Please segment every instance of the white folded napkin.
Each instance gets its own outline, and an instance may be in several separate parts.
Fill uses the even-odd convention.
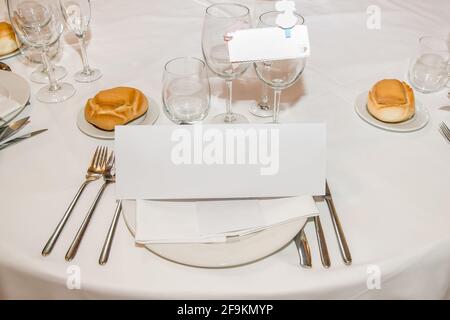
[[[2,87],[0,85],[0,118],[4,118],[21,108],[21,105],[17,102],[16,101],[11,99],[6,93],[2,91]]]
[[[226,242],[227,237],[247,234],[259,231],[281,223],[304,217],[314,216],[320,214],[311,195],[298,197],[269,199],[228,200],[182,201],[161,201],[137,200],[136,213],[136,230],[135,241],[142,244],[153,243],[195,243]]]

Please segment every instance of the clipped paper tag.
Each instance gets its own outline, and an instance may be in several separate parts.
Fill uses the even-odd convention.
[[[266,61],[293,59],[308,57],[310,54],[310,46],[307,26],[303,25],[297,25],[290,29],[289,37],[286,36],[286,30],[278,27],[262,28],[246,29],[240,30],[227,34],[229,37],[228,46],[230,62],[243,62]]]

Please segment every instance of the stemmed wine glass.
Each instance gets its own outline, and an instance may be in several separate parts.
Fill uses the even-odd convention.
[[[59,40],[63,30],[63,23],[60,15],[61,11],[59,5],[58,0],[7,0],[6,2],[8,9],[9,18],[16,33],[22,42],[29,46],[39,50],[43,61],[45,65],[49,65],[49,58],[48,54],[49,48]],[[52,68],[48,68],[48,75],[50,84],[40,89],[37,94],[37,98],[42,102],[49,103],[55,103],[64,101],[71,97],[75,93],[75,89],[71,84],[65,83],[58,83]]]
[[[74,75],[74,79],[79,82],[92,82],[102,77],[101,71],[97,69],[92,69],[89,65],[87,56],[85,39],[91,17],[91,5],[90,0],[60,0],[60,3],[64,19],[68,27],[75,35],[78,39],[80,46],[82,61],[83,65],[83,69]]]
[[[253,105],[249,108],[249,112],[258,117],[273,117],[273,110],[269,104],[269,98],[268,94],[269,92],[269,88],[267,84],[263,82],[262,85],[262,90],[260,100],[257,104]],[[279,14],[281,12],[274,11],[270,11],[260,15],[258,20],[257,27],[260,28],[273,27],[273,20],[269,18],[273,15]],[[296,13],[292,13],[297,17],[299,25],[304,23],[304,18]],[[270,64],[268,63],[263,64],[266,68],[270,68]]]
[[[251,20],[248,8],[244,5],[229,3],[219,3],[209,6],[206,10],[203,27],[202,38],[202,50],[204,58],[209,68],[217,75],[225,80],[227,89],[226,112],[215,117],[212,122],[221,123],[247,123],[248,121],[243,115],[237,114],[232,112],[232,80],[237,78],[245,72],[249,66],[248,64],[235,64],[230,62],[226,40],[226,34],[241,29],[247,29],[251,27]]]
[[[273,119],[273,123],[278,123],[279,119],[280,102],[281,92],[295,83],[303,72],[306,65],[306,58],[301,58],[271,61],[262,61],[254,63],[255,70],[258,78],[274,90],[274,100]],[[276,19],[280,12],[276,11],[271,11],[261,15],[260,20],[265,26],[277,27]],[[296,24],[303,24],[304,20],[301,16],[297,15],[298,20]]]

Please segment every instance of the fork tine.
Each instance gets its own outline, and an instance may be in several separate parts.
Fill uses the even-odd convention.
[[[98,165],[103,169],[104,169],[106,165],[106,162],[108,154],[108,148],[106,147],[104,147],[104,151],[102,156],[101,163]]]
[[[115,162],[115,158],[114,151],[112,151],[108,159],[107,166],[108,167],[113,167]]]
[[[92,169],[95,165],[99,154],[100,146],[97,146],[97,147],[91,161],[90,166]]]
[[[441,122],[440,126],[440,130],[441,132],[448,141],[450,142],[450,130],[444,122]]]
[[[96,160],[95,165],[96,170],[99,166],[99,164],[102,158],[104,149],[104,146],[101,146],[100,149],[99,154]]]

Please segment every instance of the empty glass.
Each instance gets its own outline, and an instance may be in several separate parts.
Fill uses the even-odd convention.
[[[208,113],[210,100],[210,87],[206,67],[204,62],[196,58],[188,57],[181,57],[168,61],[164,67],[163,82],[163,87],[162,98],[165,112],[170,120],[178,124],[192,124],[203,120]]]
[[[306,65],[306,58],[293,59],[255,62],[254,65],[257,77],[274,90],[274,100],[273,119],[273,123],[278,123],[279,117],[280,102],[281,92],[295,83],[303,72]],[[277,26],[275,21],[279,13],[281,12],[273,11],[261,15],[261,21],[267,26]],[[304,19],[300,17],[297,24],[303,24]]]
[[[258,117],[273,117],[273,110],[269,104],[269,89],[267,84],[263,82],[262,85],[262,90],[261,94],[260,101],[255,105],[250,106],[249,112]],[[257,27],[262,28],[273,27],[273,17],[281,13],[277,11],[270,11],[260,15],[258,20]],[[304,22],[303,17],[295,13],[294,14],[298,20],[297,24],[303,24]],[[270,68],[270,64],[266,63],[265,66],[266,68]]]
[[[232,112],[232,80],[237,78],[245,72],[249,66],[248,64],[231,63],[229,59],[228,49],[225,37],[227,33],[242,29],[247,29],[251,27],[251,20],[248,7],[239,4],[227,3],[220,3],[209,6],[206,11],[203,27],[202,38],[202,50],[204,58],[209,68],[217,75],[225,80],[227,89],[226,109],[226,113],[216,116],[212,121],[218,123],[245,123],[249,121],[243,115],[237,114]]]
[[[97,69],[92,69],[89,65],[87,56],[85,38],[89,25],[91,17],[91,7],[90,0],[60,0],[61,7],[66,24],[68,27],[75,35],[78,39],[80,46],[82,61],[83,65],[83,69],[74,75],[74,79],[79,82],[92,82],[102,77],[102,73]]]
[[[61,18],[61,11],[58,0],[7,0],[6,2],[8,9],[9,17],[13,27],[21,42],[28,46],[38,49],[40,51],[42,60],[45,65],[49,66],[49,57],[48,55],[49,47],[53,45],[59,40],[63,30],[63,26]],[[58,83],[52,68],[48,68],[48,75],[50,84],[40,89],[37,94],[37,99],[46,103],[55,103],[63,101],[71,97],[75,93],[75,89],[71,84],[65,83]]]
[[[446,86],[449,78],[450,64],[450,40],[446,40],[429,36],[419,38],[419,46],[418,53],[411,63],[409,71],[409,81],[414,88],[423,93],[430,93],[438,91]]]

